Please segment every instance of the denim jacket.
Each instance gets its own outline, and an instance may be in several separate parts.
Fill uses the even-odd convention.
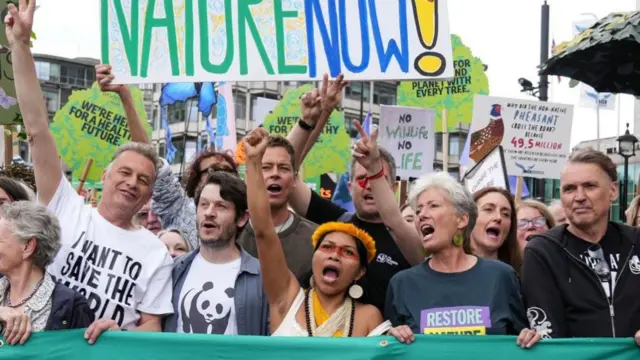
[[[263,290],[263,285],[260,273],[259,261],[241,249],[241,261],[240,270],[236,279],[234,301],[238,335],[269,335],[268,320],[268,303]],[[163,332],[177,332],[180,294],[191,265],[200,248],[195,251],[175,259],[172,275],[173,281],[173,290],[172,301],[174,309],[174,313],[164,318]]]

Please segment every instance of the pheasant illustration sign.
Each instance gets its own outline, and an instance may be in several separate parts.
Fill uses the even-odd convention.
[[[471,137],[469,155],[470,160],[477,164],[494,150],[499,144],[503,147],[506,167],[508,175],[558,179],[570,150],[570,138],[573,116],[573,106],[569,105],[485,96],[479,95],[474,99],[473,118],[470,129]]]

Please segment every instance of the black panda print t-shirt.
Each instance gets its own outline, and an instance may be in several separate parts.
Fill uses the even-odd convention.
[[[241,258],[226,264],[213,264],[206,261],[199,253],[193,260],[179,296],[177,332],[182,333],[215,334],[236,335],[238,334],[234,303],[235,293],[235,281],[240,270]]]

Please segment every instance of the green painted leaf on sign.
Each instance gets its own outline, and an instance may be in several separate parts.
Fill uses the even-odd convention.
[[[350,151],[351,140],[345,128],[344,113],[340,111],[334,111],[331,116],[320,137],[307,156],[303,165],[305,178],[314,178],[326,173],[344,173],[347,169],[351,158]],[[288,91],[280,102],[271,113],[265,118],[264,127],[271,135],[278,135],[286,137],[301,115],[300,97],[313,88],[310,84]]]
[[[479,95],[489,95],[489,85],[482,61],[473,55],[470,49],[464,45],[458,36],[452,34],[452,40],[454,68],[456,75],[453,79],[442,81],[403,81],[398,88],[398,105],[403,106],[434,109],[436,111],[435,126],[435,132],[442,132],[442,110],[447,109],[447,126],[449,130],[454,129],[458,123],[470,124],[472,119],[474,96]]]
[[[129,129],[122,104],[118,95],[114,93],[103,93],[95,82],[90,89],[73,92],[65,106],[57,112],[50,127],[61,157],[73,171],[74,176],[80,178],[88,158],[93,158],[93,164],[87,178],[88,182],[99,182],[102,172],[110,162],[118,146],[131,141]],[[148,134],[151,135],[152,130],[147,121],[142,92],[133,86],[131,90],[137,113],[144,124]]]

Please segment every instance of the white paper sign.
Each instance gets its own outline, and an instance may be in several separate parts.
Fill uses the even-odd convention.
[[[433,165],[435,154],[435,146],[434,127],[435,111],[430,109],[390,106],[383,106],[381,108],[381,114],[378,132],[378,144],[393,154],[396,163],[397,175],[404,179],[412,177],[418,177],[423,174],[433,171]]]
[[[570,152],[570,136],[572,127],[573,111],[572,105],[485,96],[479,95],[475,97],[472,123],[470,129],[471,137],[469,157],[476,164],[490,153],[498,145],[502,145],[508,175],[541,178],[559,179],[562,170],[566,159]]]
[[[346,79],[363,80],[382,80],[445,79],[454,77],[451,37],[448,18],[447,0],[372,0],[365,1],[345,0],[263,0],[259,1],[237,0],[178,1],[124,0],[101,0],[101,28],[102,62],[112,65],[116,83],[145,83],[209,81],[275,81],[321,79],[324,73],[329,73],[332,78],[343,72]]]
[[[509,185],[502,155],[502,150],[500,146],[498,146],[478,164],[467,173],[464,178],[464,183],[468,190],[472,193],[487,187],[497,187],[509,190]]]

